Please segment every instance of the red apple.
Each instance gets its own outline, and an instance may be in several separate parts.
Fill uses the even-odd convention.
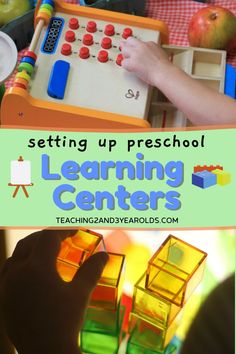
[[[220,6],[215,6],[211,5],[213,6],[204,7],[194,14],[189,24],[188,35],[189,43],[191,46],[198,47],[216,49],[223,49],[229,52],[236,48],[236,17],[232,12],[227,9]]]

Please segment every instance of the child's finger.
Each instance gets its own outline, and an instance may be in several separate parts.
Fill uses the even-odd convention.
[[[120,44],[121,51],[125,46],[126,44],[126,40],[121,40],[119,44]]]
[[[38,233],[38,237],[35,243],[35,245],[31,253],[30,258],[33,263],[41,264],[45,265],[51,265],[55,267],[56,259],[60,250],[61,240],[73,235],[76,233],[76,230],[71,230],[66,229],[62,230],[44,230]]]
[[[89,296],[96,285],[101,276],[103,270],[107,262],[109,257],[107,253],[105,252],[99,252],[88,258],[79,269],[74,277],[72,281],[73,286],[81,293],[82,293],[81,289],[83,289],[83,292],[86,302],[89,297]]]
[[[122,62],[122,66],[125,70],[129,71],[133,71],[133,66],[132,62],[130,58],[124,58]]]
[[[133,37],[128,37],[129,38],[125,40],[121,40],[120,42],[120,45],[121,49],[125,48],[129,48],[137,46],[140,42],[141,44],[141,41]]]
[[[55,231],[44,230],[40,235],[38,238],[34,248],[30,256],[30,259],[33,264],[51,265],[55,265],[57,256],[59,252],[61,242],[60,233],[59,233]]]
[[[124,58],[129,58],[131,55],[131,49],[126,47],[127,46],[124,46],[121,51],[122,54]]]
[[[60,237],[60,239],[71,236],[75,233],[76,233],[76,230],[66,230],[68,229],[62,230],[48,230],[44,229],[46,230],[39,231],[32,234],[22,239],[18,242],[12,255],[12,259],[15,261],[21,260],[26,258],[30,256],[31,252],[33,252],[34,249],[36,244],[37,244],[38,238],[45,234],[56,235]]]
[[[132,37],[128,37],[126,41],[126,44],[133,47],[138,45],[138,44],[142,43],[141,41],[136,38],[135,38],[131,36]]]
[[[12,259],[15,261],[19,261],[28,257],[32,251],[35,246],[37,240],[39,236],[39,232],[36,232],[24,238],[19,241],[18,242],[14,250],[12,255]]]
[[[3,266],[0,271],[0,279],[2,279],[4,277],[12,263],[13,263],[13,261],[12,257],[9,257],[5,262]]]

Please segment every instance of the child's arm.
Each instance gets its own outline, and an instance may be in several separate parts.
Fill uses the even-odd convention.
[[[127,70],[133,72],[140,78],[153,86],[158,87],[169,100],[181,111],[189,118],[192,123],[196,125],[225,124],[236,124],[236,102],[227,96],[221,94],[193,79],[180,69],[172,64],[169,60],[167,54],[157,45],[153,42],[143,42],[131,37],[124,41],[122,41],[121,46],[124,59],[121,66]]]
[[[16,247],[12,256],[6,262],[4,267],[0,273],[0,312],[8,335],[19,354],[81,354],[78,344],[78,334],[81,328],[85,310],[91,293],[97,282],[108,259],[108,255],[104,252],[96,253],[84,262],[70,283],[62,281],[56,270],[56,260],[60,247],[60,240],[75,233],[67,230],[45,230],[31,235],[19,242]]]

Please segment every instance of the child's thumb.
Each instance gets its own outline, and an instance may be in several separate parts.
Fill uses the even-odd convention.
[[[93,255],[86,260],[79,269],[74,277],[72,282],[74,287],[75,287],[79,290],[83,289],[83,294],[88,298],[95,287],[100,278],[104,268],[109,258],[108,254],[105,252],[100,252]]]

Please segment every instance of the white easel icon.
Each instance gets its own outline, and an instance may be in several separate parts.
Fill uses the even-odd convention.
[[[24,160],[21,155],[17,161],[11,161],[11,180],[9,184],[8,182],[8,186],[11,186],[16,187],[13,194],[13,198],[15,198],[20,188],[22,188],[22,189],[24,193],[27,198],[29,197],[26,187],[33,186],[33,183],[31,183],[31,163],[32,162]]]

